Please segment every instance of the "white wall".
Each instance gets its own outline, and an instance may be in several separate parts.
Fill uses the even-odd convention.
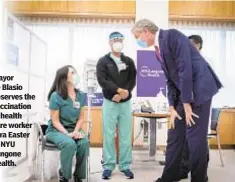
[[[169,4],[168,0],[161,0],[163,1],[157,0],[136,0],[136,21],[138,21],[140,19],[145,18],[149,19],[154,22],[158,26],[161,28],[165,29],[168,28],[168,4]]]
[[[136,21],[141,20],[139,19],[145,18],[150,20],[154,22],[160,29],[164,29],[168,28],[168,0],[161,1],[157,1],[141,0],[136,0]],[[167,126],[168,125],[164,124],[160,126],[162,127],[157,129],[157,145],[166,145],[167,133]],[[134,136],[135,136],[139,133],[140,129],[140,124],[141,118],[135,118],[135,125],[134,132],[135,130]],[[148,97],[144,98],[137,98],[137,100],[141,100],[146,99],[150,101],[153,107],[156,105],[156,101],[155,103],[156,98],[154,97]],[[135,143],[138,145],[142,145],[143,135],[143,131]],[[155,48],[151,47],[146,49],[147,50],[155,50],[153,49]],[[143,50],[143,49],[138,47],[138,50]],[[145,144],[148,145],[148,143]]]

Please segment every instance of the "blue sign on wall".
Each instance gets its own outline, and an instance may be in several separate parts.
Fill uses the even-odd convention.
[[[103,94],[101,93],[95,93],[94,92],[93,97],[91,100],[91,106],[102,106],[103,102]],[[85,106],[89,105],[88,104],[87,93],[86,95],[86,99]]]

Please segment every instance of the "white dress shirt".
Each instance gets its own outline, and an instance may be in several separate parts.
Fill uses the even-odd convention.
[[[160,52],[159,41],[159,36],[160,28],[156,33],[155,37],[155,41],[154,46],[157,46],[159,49]]]

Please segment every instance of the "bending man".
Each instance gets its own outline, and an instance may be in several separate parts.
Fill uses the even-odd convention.
[[[171,182],[180,180],[180,164],[185,140],[188,140],[190,155],[191,182],[204,182],[207,170],[207,149],[208,151],[207,136],[209,119],[211,102],[213,97],[222,86],[222,85],[217,76],[202,56],[187,37],[176,29],[162,30],[157,27],[152,21],[146,19],[142,19],[135,24],[132,31],[139,45],[146,48],[146,47],[154,45],[157,59],[159,61],[167,79],[168,95],[171,116],[170,120],[171,124],[171,129],[168,130],[168,136],[166,152],[166,162],[163,173],[161,178],[154,181],[157,182]]]

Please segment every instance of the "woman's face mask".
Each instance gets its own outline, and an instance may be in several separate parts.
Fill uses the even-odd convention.
[[[79,84],[80,82],[80,78],[78,74],[76,73],[72,75],[72,84],[75,86]]]
[[[72,69],[74,68],[69,68],[68,78],[68,82],[74,85],[75,87],[78,83],[79,85],[80,79],[80,78],[76,71],[77,70]]]
[[[123,47],[123,43],[121,42],[114,42],[112,46],[114,51],[118,53],[122,51]]]

